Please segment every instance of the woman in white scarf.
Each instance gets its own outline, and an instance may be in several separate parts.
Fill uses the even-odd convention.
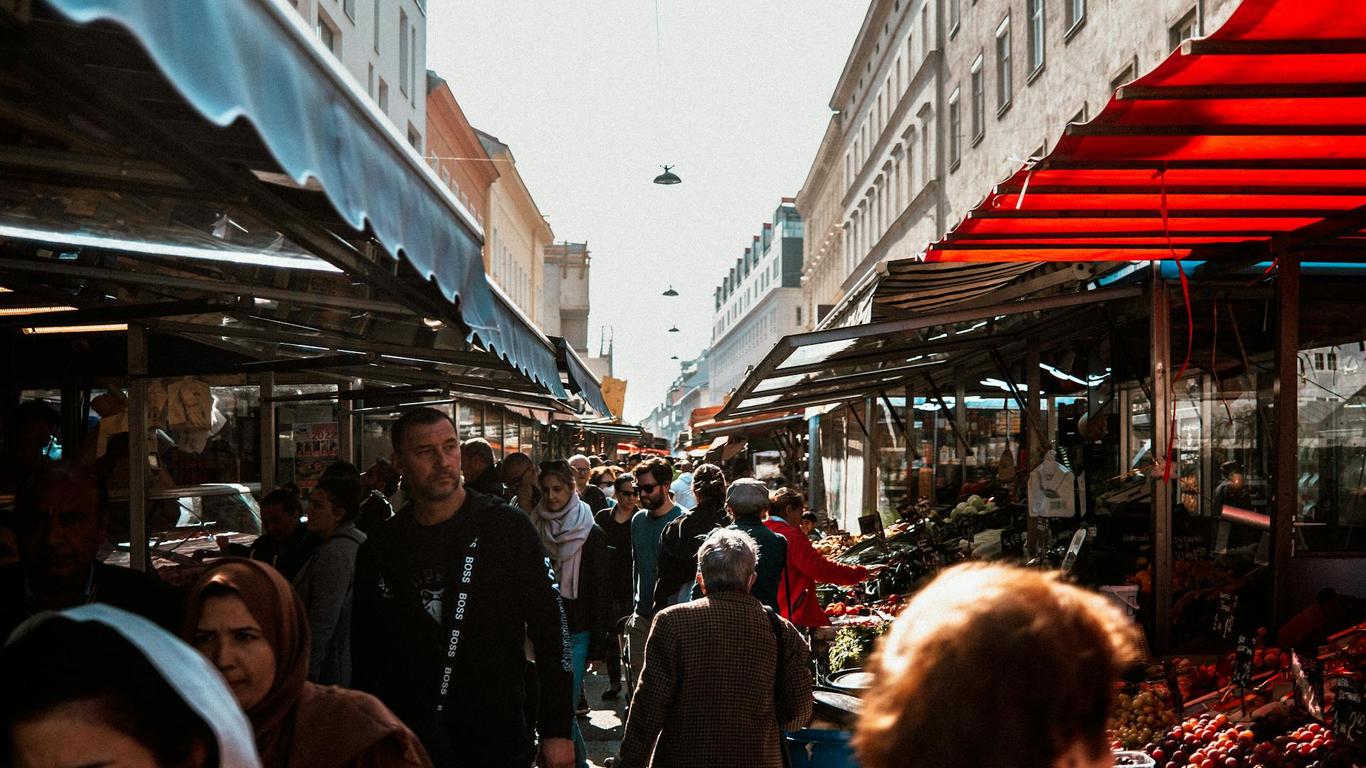
[[[609,562],[605,534],[595,523],[590,507],[580,499],[576,491],[573,472],[566,461],[542,463],[538,481],[542,498],[533,510],[532,519],[555,568],[569,632],[573,666],[573,695],[578,698],[589,657],[591,641],[605,636],[610,629],[606,595]],[[576,749],[576,764],[582,768],[587,766],[586,746],[576,719],[573,732]]]

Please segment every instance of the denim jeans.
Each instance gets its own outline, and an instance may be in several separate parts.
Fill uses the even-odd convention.
[[[571,694],[573,706],[577,708],[583,681],[587,668],[591,632],[584,631],[575,633],[570,636],[570,641],[572,656],[572,685]],[[575,746],[575,760],[577,768],[588,768],[586,743],[576,715],[573,721],[573,738]]]

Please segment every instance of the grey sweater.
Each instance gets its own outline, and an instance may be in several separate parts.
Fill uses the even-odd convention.
[[[293,584],[306,608],[311,632],[309,679],[319,684],[351,687],[351,617],[356,557],[360,545],[367,537],[349,521],[340,525],[324,543],[320,545],[294,579]]]

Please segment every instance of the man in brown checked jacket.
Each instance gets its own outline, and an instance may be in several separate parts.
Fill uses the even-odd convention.
[[[770,612],[748,592],[754,581],[758,547],[747,533],[730,529],[715,529],[698,550],[699,582],[704,598],[666,608],[655,616],[645,651],[643,671],[632,701],[617,768],[680,768],[722,766],[781,768],[779,722],[784,730],[796,730],[809,722],[812,712],[812,679],[807,667],[809,648],[792,624]]]

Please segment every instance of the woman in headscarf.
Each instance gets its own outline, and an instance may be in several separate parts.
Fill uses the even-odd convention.
[[[209,569],[192,588],[187,605],[184,636],[219,669],[251,723],[265,768],[350,768],[430,766],[431,762],[416,736],[374,696],[360,692],[308,682],[310,632],[305,610],[289,583],[275,569],[257,561],[229,558]]]
[[[357,477],[334,476],[321,479],[309,498],[308,529],[323,540],[292,580],[305,609],[312,639],[307,679],[322,684],[349,687],[351,683],[351,614],[354,591],[355,565],[359,547],[367,538],[354,524],[360,512],[361,490]]]
[[[250,726],[221,677],[198,653],[150,621],[105,604],[93,604],[57,613],[41,613],[18,628],[0,655],[0,676],[10,693],[0,698],[0,762],[22,768],[53,765],[116,765],[136,768],[261,768]]]
[[[566,461],[542,463],[538,483],[542,496],[533,511],[532,519],[550,556],[557,576],[571,640],[573,683],[573,695],[579,697],[589,657],[591,640],[605,636],[610,626],[606,592],[609,563],[609,555],[604,531],[595,524],[589,505],[581,500],[576,491],[574,473]],[[587,767],[586,745],[576,719],[573,729],[577,766]]]

